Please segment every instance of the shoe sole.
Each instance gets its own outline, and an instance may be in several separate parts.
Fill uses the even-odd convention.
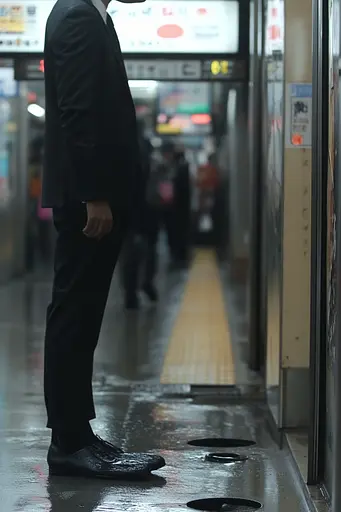
[[[160,462],[159,464],[151,465],[149,467],[149,471],[148,469],[149,473],[151,471],[155,471],[160,469],[164,467],[165,467],[166,463],[164,462]]]
[[[126,479],[132,480],[140,478],[148,478],[151,474],[151,472],[160,469],[166,465],[166,462],[161,463],[152,465],[147,469],[139,472],[127,474],[125,473],[119,474],[115,476],[96,474],[85,472],[79,472],[75,470],[69,469],[67,470],[63,468],[53,467],[49,467],[49,472],[50,476],[78,477],[87,478],[91,478],[111,480],[128,480]]]

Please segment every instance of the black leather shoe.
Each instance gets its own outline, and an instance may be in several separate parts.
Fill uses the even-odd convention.
[[[145,453],[125,453],[119,448],[113,445],[109,442],[102,439],[97,435],[95,444],[99,444],[100,447],[108,452],[110,455],[119,457],[120,455],[124,454],[124,456],[129,458],[129,460],[134,461],[140,462],[144,464],[147,464],[149,471],[154,471],[160,469],[166,465],[164,458],[158,455]]]
[[[49,467],[50,475],[98,478],[118,480],[128,480],[132,479],[145,478],[149,475],[151,471],[147,462],[136,458],[130,458],[129,454],[114,455],[105,450],[96,443],[80,450],[72,454],[66,454],[57,447],[51,443],[48,453],[47,459]]]
[[[94,443],[95,444],[97,444],[104,449],[108,450],[111,454],[115,455],[119,455],[124,453],[124,450],[115,445],[103,439],[99,436],[95,434]]]

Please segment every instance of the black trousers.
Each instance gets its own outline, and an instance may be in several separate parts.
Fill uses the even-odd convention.
[[[54,222],[57,232],[55,255],[55,264],[52,300],[47,310],[45,342],[45,373],[44,377],[45,397],[48,419],[47,428],[75,428],[95,418],[95,412],[92,389],[93,359],[98,340],[112,277],[126,230],[127,223],[123,215],[114,215],[114,227],[112,233],[100,241],[87,238],[82,232],[87,220],[85,205],[54,209]]]

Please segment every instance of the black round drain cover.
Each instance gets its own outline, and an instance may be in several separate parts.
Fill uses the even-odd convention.
[[[206,512],[221,512],[225,511],[236,512],[250,512],[262,508],[261,503],[251,500],[240,498],[212,498],[210,499],[195,500],[187,503],[187,507],[192,509],[201,511]]]
[[[215,452],[217,453],[211,453],[205,456],[205,460],[209,462],[225,463],[224,464],[239,462],[248,460],[247,459],[247,457],[239,454],[231,453]]]
[[[207,438],[203,439],[198,439],[189,441],[188,444],[192,446],[201,447],[226,448],[241,447],[245,447],[252,446],[256,444],[254,441],[250,440],[230,438]]]

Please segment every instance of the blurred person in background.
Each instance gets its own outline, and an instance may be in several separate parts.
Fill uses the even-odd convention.
[[[150,202],[156,202],[160,211],[160,223],[163,227],[166,233],[171,266],[177,260],[176,242],[175,207],[175,181],[177,165],[175,155],[175,145],[171,142],[165,142],[161,148],[161,160],[157,165],[153,174],[150,189]],[[151,197],[154,193],[154,199]]]
[[[189,165],[185,157],[185,153],[182,148],[178,148],[175,153],[176,172],[174,182],[174,234],[175,256],[175,263],[181,266],[188,261],[189,252],[191,217],[191,183]]]
[[[37,137],[30,141],[28,152],[28,213],[26,233],[26,264],[28,270],[32,270],[34,265],[36,253],[36,244],[39,228],[38,210],[41,196],[42,183],[41,185],[42,175],[42,153],[41,149],[43,144],[43,137]]]
[[[141,206],[136,215],[123,254],[123,266],[125,297],[125,305],[127,309],[139,309],[138,293],[140,288],[153,303],[159,299],[156,283],[155,283],[158,265],[158,241],[161,228],[165,228],[172,266],[177,267],[186,262],[188,255],[188,248],[190,217],[190,181],[189,166],[185,158],[183,150],[176,150],[173,144],[165,143],[161,149],[161,158],[156,158],[152,161],[152,147],[149,141],[145,136],[143,123],[139,122],[139,135],[143,180],[143,184],[139,192],[139,200]]]
[[[52,246],[51,232],[52,210],[49,208],[42,208],[41,203],[42,178],[43,166],[44,136],[37,136],[31,142],[29,146],[29,177],[28,181],[29,185],[28,218],[28,224],[26,232],[27,242],[26,246],[27,256],[26,261],[28,270],[32,270],[36,255],[42,264],[50,261]]]
[[[219,182],[219,176],[216,159],[216,155],[213,153],[209,155],[209,156],[206,164],[199,166],[197,176],[197,180],[196,184],[198,188],[203,195],[212,193],[217,189]]]
[[[53,212],[52,214],[52,208],[42,208],[42,198],[40,192],[37,206],[38,228],[38,239],[40,254],[44,263],[50,262],[52,256],[53,242],[51,234]],[[43,167],[44,147],[44,139],[41,137],[39,150],[40,156],[40,180],[42,180]]]
[[[156,256],[160,217],[158,207],[147,200],[147,189],[151,174],[152,161],[151,160],[153,148],[149,140],[145,135],[145,128],[143,120],[139,120],[138,125],[138,133],[141,161],[141,185],[138,191],[138,202],[139,206],[136,210],[132,220],[130,232],[126,242],[122,256],[123,264],[123,279],[125,294],[125,305],[126,309],[134,310],[139,308],[139,298],[138,293],[140,288],[152,302],[156,302],[158,298],[157,288],[155,283],[156,267]]]
[[[210,237],[214,243],[217,237],[219,216],[216,215],[219,211],[218,206],[218,194],[220,186],[220,179],[215,152],[208,156],[208,162],[198,167],[196,183],[198,197],[198,214],[197,227],[198,233],[206,235],[210,232]]]
[[[175,182],[177,166],[176,161],[174,144],[167,142],[161,147],[160,158],[156,159],[152,166],[147,188],[147,202],[149,206],[149,210],[158,221],[157,225],[157,229],[154,233],[155,237],[149,248],[148,260],[149,262],[149,271],[154,273],[157,265],[157,245],[159,233],[162,227],[165,230],[171,266],[174,264],[177,259],[176,234],[175,211]]]

